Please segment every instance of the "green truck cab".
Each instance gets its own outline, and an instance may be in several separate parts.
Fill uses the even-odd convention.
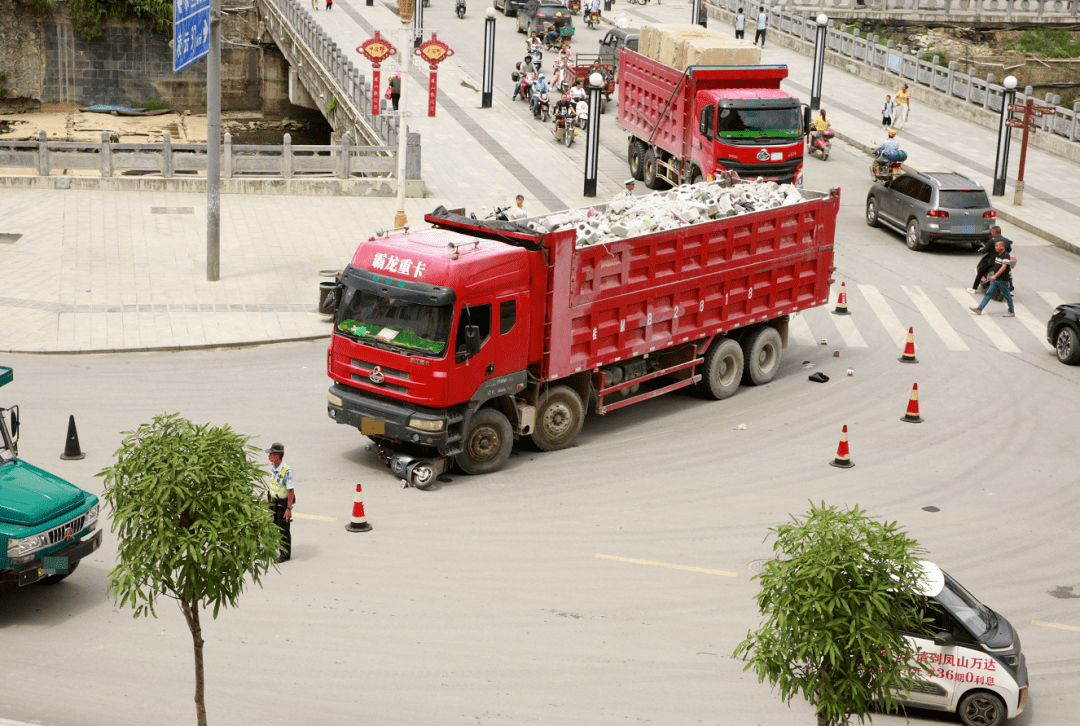
[[[80,560],[95,551],[102,542],[102,530],[94,531],[99,515],[99,501],[97,497],[48,472],[18,458],[17,443],[19,430],[18,407],[0,408],[0,584],[15,584],[22,586],[40,582],[47,584],[58,582],[76,569]],[[0,365],[0,388],[13,381],[13,370]]]

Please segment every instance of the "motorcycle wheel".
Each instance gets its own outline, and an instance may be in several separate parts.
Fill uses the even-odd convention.
[[[830,151],[829,147],[824,147],[821,151],[821,155],[822,161],[827,161]]]
[[[574,130],[571,126],[567,126],[564,130],[564,142],[568,149],[572,146],[574,139]]]
[[[545,107],[544,106],[541,110],[542,120],[545,124],[548,121],[549,113],[547,108]]]

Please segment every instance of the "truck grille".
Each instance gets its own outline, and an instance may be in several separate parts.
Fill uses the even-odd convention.
[[[69,537],[74,538],[85,526],[86,516],[85,513],[64,524],[54,528],[48,532],[48,540],[50,546],[61,543]]]
[[[717,161],[726,169],[737,172],[742,179],[754,179],[760,176],[767,178],[778,178],[783,182],[791,182],[798,167],[802,160],[801,158],[785,162],[765,164],[745,164],[732,159],[721,158]]]

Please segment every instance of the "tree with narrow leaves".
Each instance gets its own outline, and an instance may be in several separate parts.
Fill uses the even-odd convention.
[[[164,414],[126,434],[113,465],[97,474],[105,479],[104,497],[112,512],[112,531],[117,534],[119,564],[110,572],[110,588],[121,606],[130,605],[136,618],[147,615],[156,617],[155,604],[160,596],[176,600],[192,634],[194,648],[196,713],[198,726],[206,726],[203,656],[204,642],[199,612],[212,607],[214,619],[222,606],[235,607],[249,577],[256,585],[276,560],[282,539],[265,499],[264,471],[252,457],[257,450],[247,438],[224,426],[197,425],[175,414]]]
[[[735,656],[748,662],[744,670],[754,669],[761,683],[767,679],[787,704],[799,695],[812,705],[819,726],[846,724],[851,715],[865,722],[874,706],[891,712],[898,705],[893,693],[908,694],[925,666],[909,659],[913,647],[901,633],[928,633],[930,618],[921,610],[911,606],[923,574],[918,561],[925,551],[896,524],[878,521],[856,506],[844,511],[823,502],[802,516],[792,515],[791,522],[769,529],[775,555],[754,578],[762,584],[756,599],[763,622],[735,649]]]

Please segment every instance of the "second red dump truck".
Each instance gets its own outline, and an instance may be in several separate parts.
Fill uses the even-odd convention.
[[[430,226],[383,233],[360,244],[335,291],[336,318],[327,356],[329,418],[368,434],[395,475],[408,484],[427,487],[454,462],[471,475],[500,469],[517,439],[527,437],[542,450],[558,450],[572,444],[590,410],[601,414],[692,385],[708,398],[727,399],[744,383],[765,384],[777,374],[786,342],[789,314],[827,303],[833,268],[833,242],[840,190],[827,193],[791,190],[801,195],[795,203],[759,211],[733,210],[730,216],[632,236],[629,223],[615,233],[628,235],[609,243],[580,246],[574,227],[543,233],[519,223],[480,221],[440,209],[425,218]],[[605,215],[628,202],[619,200],[593,208]],[[551,228],[548,217],[531,219],[533,228]]]
[[[799,100],[780,89],[780,83],[789,73],[785,65],[691,65],[683,72],[624,47],[620,56],[618,116],[620,127],[629,134],[628,160],[632,176],[653,189],[711,179],[723,170],[732,171],[745,179],[761,178],[801,186],[807,114]]]

